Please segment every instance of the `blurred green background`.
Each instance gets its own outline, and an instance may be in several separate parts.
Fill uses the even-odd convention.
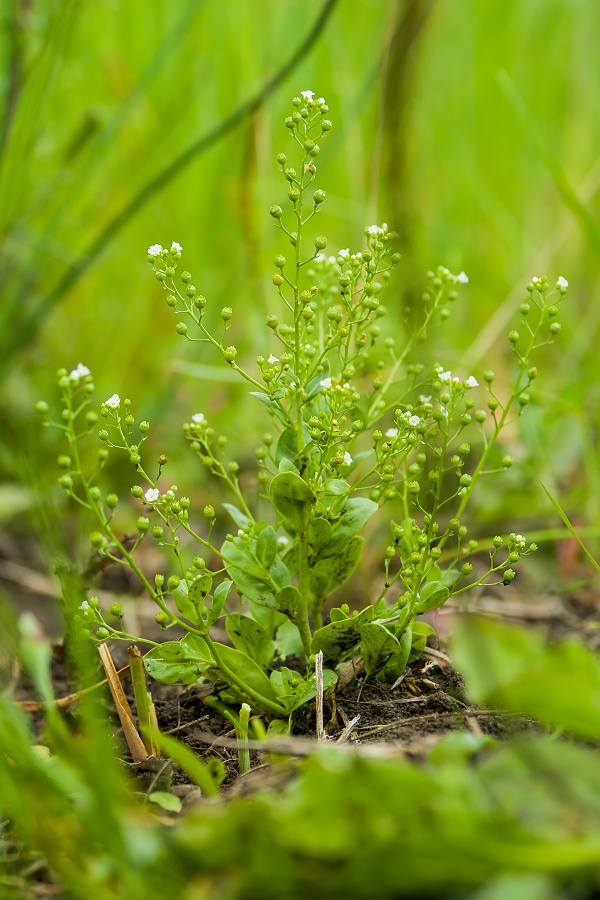
[[[427,270],[441,263],[471,279],[435,348],[438,358],[465,377],[493,367],[501,377],[512,363],[505,335],[532,275],[565,276],[571,286],[559,342],[541,355],[539,386],[520,428],[509,435],[510,450],[521,463],[496,492],[484,491],[478,512],[482,532],[558,524],[537,482],[541,477],[580,527],[600,525],[598,478],[598,400],[600,117],[600,6],[587,0],[310,0],[100,2],[4,0],[0,13],[0,425],[0,513],[5,534],[52,531],[58,543],[72,543],[79,531],[75,514],[56,484],[55,456],[63,449],[57,436],[41,429],[31,410],[38,398],[53,399],[56,368],[84,362],[95,373],[99,400],[116,391],[132,399],[138,416],[152,421],[152,448],[171,457],[174,479],[188,490],[212,491],[185,452],[180,423],[196,411],[204,411],[242,444],[235,456],[252,458],[252,447],[269,423],[243,386],[232,385],[209,350],[183,342],[145,258],[149,243],[179,241],[195,283],[209,299],[209,319],[215,322],[223,305],[234,307],[233,339],[248,361],[264,349],[264,318],[278,303],[271,282],[273,253],[282,251],[267,210],[287,192],[273,159],[291,143],[282,122],[296,93],[309,88],[326,97],[335,127],[318,160],[319,184],[329,195],[318,226],[333,247],[360,246],[364,225],[385,220],[398,231],[403,261],[385,299],[392,314],[419,294]],[[113,474],[121,489],[131,484],[131,472]],[[39,497],[51,503],[41,515]]]

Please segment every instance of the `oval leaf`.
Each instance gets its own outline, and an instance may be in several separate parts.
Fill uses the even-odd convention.
[[[278,512],[291,522],[298,532],[304,533],[310,518],[312,508],[316,501],[315,495],[307,483],[299,476],[290,471],[279,474],[273,478],[270,489],[272,502]]]
[[[416,606],[417,612],[422,613],[439,608],[445,603],[448,598],[450,593],[448,588],[439,581],[434,581],[425,585],[421,591],[419,600]]]

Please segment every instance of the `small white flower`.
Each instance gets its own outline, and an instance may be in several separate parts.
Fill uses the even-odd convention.
[[[389,428],[385,433],[385,437],[392,439],[393,439],[397,438],[398,434],[399,433],[397,428]]]
[[[147,252],[149,256],[156,257],[160,256],[163,251],[163,247],[159,244],[154,244],[149,247]]]
[[[316,101],[316,103],[317,105],[322,106],[326,105],[326,103],[325,98],[321,97]]]
[[[431,396],[420,395],[418,400],[422,403],[428,403],[432,400]]]
[[[408,423],[413,427],[415,427],[419,425],[421,421],[420,417],[416,415],[413,415],[408,418]]]
[[[151,504],[156,502],[160,496],[160,491],[156,488],[150,488],[145,492],[144,497],[146,502]]]
[[[557,289],[562,289],[566,290],[568,288],[569,282],[563,276],[559,276],[557,280],[556,285]]]
[[[456,277],[456,282],[458,283],[465,284],[469,283],[469,279],[465,272],[461,271]]]
[[[283,547],[287,546],[290,542],[290,538],[284,535],[282,535],[277,537],[277,542],[279,546]]]
[[[117,409],[120,405],[120,399],[119,395],[115,393],[110,398],[105,401],[105,405],[113,409]]]
[[[320,381],[320,386],[325,389],[330,389],[332,385],[332,381],[330,377],[328,377]]]
[[[86,611],[86,610],[90,609],[89,602],[86,600],[84,600],[79,607],[79,610]]]
[[[324,262],[327,258],[325,254],[321,253],[320,253],[315,256],[315,262]]]
[[[337,262],[337,258],[334,256],[332,255],[328,257],[328,261],[330,264],[334,264]]]
[[[348,259],[350,255],[350,251],[349,248],[341,249],[338,253],[338,255],[344,259]]]
[[[451,383],[452,379],[452,375],[451,371],[446,371],[438,374],[439,380],[444,383]]]
[[[349,390],[350,388],[350,384],[347,382],[343,384],[344,389]]]
[[[205,415],[202,413],[197,413],[192,415],[191,420],[193,423],[200,424],[204,422],[205,422]]]
[[[279,363],[279,359],[275,356],[271,354],[268,359],[268,363],[273,365]]]
[[[179,243],[174,241],[171,246],[171,252],[176,253],[181,253],[183,248],[182,247]]]
[[[383,234],[383,228],[377,225],[371,225],[373,226],[369,226],[367,230],[369,235],[373,236],[377,236]]]
[[[351,465],[353,461],[352,457],[349,452],[346,451],[343,458],[343,461],[346,466],[350,466]]]
[[[308,90],[301,92],[301,95],[305,101],[312,101],[312,100],[314,96],[314,91]]]
[[[472,375],[468,377],[464,383],[466,387],[471,388],[478,387],[479,385],[478,380],[477,382],[476,378]]]
[[[80,378],[87,376],[91,374],[89,368],[85,366],[80,362],[75,369],[69,373],[69,379],[75,383],[79,382]]]

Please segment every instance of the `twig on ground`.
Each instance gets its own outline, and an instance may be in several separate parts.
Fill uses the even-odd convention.
[[[98,645],[98,650],[107,678],[108,683],[123,730],[124,736],[134,762],[146,760],[149,755],[136,728],[132,713],[118,676],[110,651],[106,643]]]

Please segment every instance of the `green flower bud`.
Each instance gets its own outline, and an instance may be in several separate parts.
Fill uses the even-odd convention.
[[[527,392],[522,392],[518,397],[518,401],[521,406],[523,406],[527,405],[530,401],[530,396]]]
[[[500,548],[503,544],[503,539],[501,536],[497,535],[493,538],[492,543],[495,548]]]
[[[509,468],[513,465],[514,461],[514,459],[509,455],[505,455],[502,459],[501,463],[504,468]]]
[[[503,576],[503,581],[504,585],[507,585],[514,580],[516,574],[514,570],[509,568],[504,571]]]
[[[420,491],[420,484],[415,481],[408,481],[407,484],[407,490],[409,494],[414,495],[418,494]]]
[[[460,522],[458,519],[454,518],[449,521],[448,526],[451,531],[456,531],[458,530],[460,526]]]
[[[164,536],[164,528],[157,525],[152,528],[152,534],[154,538],[158,540],[162,540]]]
[[[270,215],[277,220],[281,219],[283,212],[282,208],[277,205],[273,205],[270,209]]]
[[[72,461],[70,457],[66,455],[60,455],[57,460],[57,464],[59,468],[67,470],[71,468]]]
[[[188,331],[188,327],[185,323],[181,322],[178,322],[175,329],[179,335],[186,335]]]
[[[164,627],[169,623],[169,616],[164,611],[160,611],[155,617],[156,622],[159,626]]]
[[[461,538],[466,536],[467,534],[467,527],[465,526],[460,526],[458,529],[458,534]]]
[[[561,329],[561,324],[557,322],[553,322],[550,326],[550,333],[554,335],[559,333]]]
[[[475,412],[475,418],[477,422],[482,423],[486,421],[487,415],[485,411],[483,410],[479,410]]]
[[[109,612],[113,617],[118,618],[122,618],[123,614],[120,604],[114,602],[110,607]]]
[[[466,562],[462,565],[461,570],[461,574],[464,576],[470,575],[473,570],[473,566],[470,562]]]
[[[515,330],[511,330],[509,333],[508,338],[509,342],[514,345],[518,342],[520,337],[519,333]]]
[[[139,454],[135,451],[130,454],[130,461],[132,464],[137,466],[141,462],[141,458]]]
[[[324,250],[327,245],[327,238],[324,236],[318,236],[315,240],[315,246],[317,250]]]
[[[150,428],[150,424],[146,421],[142,421],[139,425],[139,430],[142,434],[146,434],[149,430]]]
[[[186,288],[186,294],[189,298],[193,298],[197,292],[197,289],[195,285],[191,284]]]
[[[180,583],[180,579],[177,575],[173,575],[168,578],[167,584],[167,588],[168,592],[172,592],[178,588]]]
[[[525,302],[520,305],[519,309],[522,316],[526,317],[530,312],[531,311],[531,307],[529,303]]]
[[[114,493],[112,493],[107,496],[105,501],[107,506],[111,509],[113,509],[117,507],[119,501],[118,496]]]
[[[470,444],[466,443],[461,444],[458,449],[458,453],[462,456],[465,456],[469,454],[471,449]]]
[[[160,590],[164,583],[164,576],[159,573],[155,575],[154,581],[156,588]]]
[[[223,320],[226,321],[230,320],[232,318],[233,312],[232,308],[228,307],[224,307],[221,311],[220,315]]]
[[[194,557],[193,561],[193,565],[196,569],[200,570],[204,570],[206,567],[206,563],[204,559],[200,557]]]
[[[97,629],[96,634],[97,637],[103,640],[105,640],[109,638],[110,634],[108,630],[108,629],[103,626],[102,626]]]
[[[204,518],[210,521],[214,521],[216,517],[215,508],[211,505],[206,505],[203,510],[203,514]]]
[[[100,500],[102,496],[100,488],[96,486],[89,488],[89,496],[92,500],[96,502]]]
[[[549,317],[550,318],[554,318],[557,314],[558,316],[558,308],[555,306],[551,306],[547,308],[547,313]]]
[[[230,346],[225,349],[224,353],[224,357],[226,361],[230,362],[234,361],[237,355],[237,348],[234,346]]]
[[[97,454],[99,460],[101,461],[105,461],[108,459],[109,453],[108,449],[102,447],[98,449]]]
[[[90,534],[90,542],[93,547],[97,549],[103,549],[107,544],[107,540],[100,532],[96,531]]]
[[[169,295],[166,300],[166,303],[168,307],[173,309],[176,308],[177,304],[177,297],[173,295]]]
[[[146,517],[139,517],[136,523],[136,526],[139,531],[143,533],[147,531],[150,526],[150,520]]]
[[[514,551],[508,555],[508,561],[511,563],[515,563],[519,561],[520,555],[518,552]]]
[[[230,461],[227,466],[228,470],[231,474],[237,474],[239,470],[239,464],[234,461]]]
[[[288,198],[295,204],[299,200],[301,195],[300,191],[297,188],[293,187],[288,191]]]
[[[469,474],[466,474],[462,475],[459,482],[461,486],[466,487],[470,486],[472,482],[472,476],[468,475]]]
[[[430,556],[434,561],[440,558],[442,554],[442,550],[438,547],[433,547],[430,551]]]
[[[281,274],[277,273],[275,273],[272,277],[272,282],[275,286],[279,287],[283,284],[285,279],[284,278]],[[273,317],[268,317],[271,318]]]
[[[316,190],[313,195],[314,204],[317,206],[324,202],[326,198],[326,193],[322,190]]]
[[[35,412],[42,416],[46,416],[49,410],[49,406],[47,402],[43,401],[37,401],[34,407]]]

